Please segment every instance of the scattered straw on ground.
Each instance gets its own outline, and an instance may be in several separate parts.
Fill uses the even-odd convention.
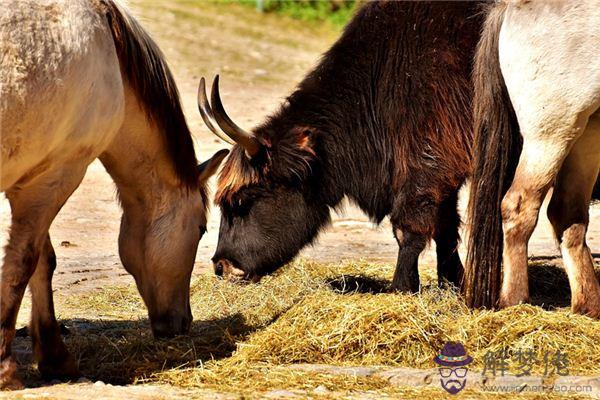
[[[565,304],[563,288],[536,290],[532,281],[533,294],[543,306],[523,305],[498,312],[467,309],[453,290],[437,288],[432,282],[432,274],[428,273],[422,293],[418,295],[389,293],[388,284],[393,272],[392,267],[362,262],[333,265],[324,265],[300,261],[255,285],[238,286],[207,276],[197,277],[192,284],[191,303],[195,319],[191,335],[163,341],[152,340],[143,305],[134,287],[112,288],[101,292],[68,299],[60,306],[62,319],[73,331],[66,343],[79,358],[84,375],[116,383],[155,381],[187,388],[201,387],[232,392],[255,393],[282,388],[309,391],[321,385],[336,392],[371,391],[392,396],[401,392],[407,398],[413,389],[392,387],[383,378],[332,376],[285,367],[290,364],[305,363],[354,365],[406,366],[416,368],[433,368],[432,358],[447,340],[461,341],[474,359],[473,368],[481,371],[486,354],[506,348],[514,354],[519,350],[535,349],[538,357],[531,372],[541,375],[545,372],[544,354],[554,355],[557,350],[568,356],[570,375],[600,375],[600,322],[584,316],[570,314],[568,308],[552,306]],[[539,263],[531,268],[544,284],[565,284],[563,271]],[[508,372],[518,373],[516,360],[511,360]],[[439,397],[440,391],[432,391],[431,398]],[[430,389],[419,389],[424,397]]]

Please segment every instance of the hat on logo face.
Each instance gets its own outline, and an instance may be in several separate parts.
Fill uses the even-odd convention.
[[[467,354],[462,344],[458,342],[447,342],[444,346],[440,354],[434,357],[434,361],[439,365],[447,367],[456,367],[468,365],[473,361],[472,357]]]

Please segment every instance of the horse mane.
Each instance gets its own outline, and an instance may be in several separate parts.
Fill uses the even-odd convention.
[[[160,49],[140,24],[113,0],[99,0],[104,10],[114,41],[122,71],[128,82],[133,88],[139,102],[146,113],[149,120],[157,125],[163,135],[167,145],[167,149],[177,175],[183,184],[192,188],[198,185],[197,159],[194,150],[192,138],[183,113],[177,88],[171,72]]]

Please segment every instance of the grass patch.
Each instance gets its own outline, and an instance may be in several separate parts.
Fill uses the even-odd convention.
[[[312,0],[262,0],[262,10],[267,13],[274,13],[307,22],[325,22],[337,29],[341,29],[351,18],[361,2],[354,0],[320,0],[316,1]],[[232,0],[234,1],[249,6],[257,8],[257,0]]]
[[[388,284],[393,272],[392,266],[362,262],[328,265],[299,261],[288,266],[274,276],[265,278],[260,284],[240,286],[227,283],[208,275],[195,278],[192,284],[191,301],[195,321],[190,335],[167,340],[156,341],[152,339],[142,303],[134,287],[114,288],[61,301],[62,321],[73,330],[66,343],[79,359],[83,373],[93,378],[115,383],[147,381],[165,383],[186,388],[204,388],[250,394],[276,389],[309,390],[322,386],[342,392],[371,390],[378,394],[410,396],[412,389],[394,387],[380,378],[335,376],[289,368],[291,364],[310,363],[338,365],[403,366],[429,369],[433,367],[432,358],[447,340],[460,340],[474,359],[473,368],[481,370],[486,352],[508,348],[510,352],[532,348],[538,351],[539,362],[534,365],[533,374],[544,374],[543,353],[559,350],[569,356],[569,375],[600,375],[600,322],[580,315],[572,315],[565,307],[553,307],[563,303],[563,288],[545,289],[541,294],[533,291],[543,306],[523,305],[497,312],[467,309],[454,291],[437,287],[428,273],[421,295],[389,293]],[[546,278],[546,283],[564,284],[561,269],[541,263],[532,266],[532,274]],[[509,360],[509,373],[518,373],[516,360]],[[427,398],[428,389],[423,389],[419,398]],[[431,398],[439,397],[440,391],[432,391]],[[557,292],[560,298],[548,297]]]

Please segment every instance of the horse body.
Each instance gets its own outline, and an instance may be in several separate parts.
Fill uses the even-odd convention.
[[[597,44],[600,39],[600,12],[595,1],[565,2],[518,2],[497,5],[489,14],[475,66],[476,83],[475,118],[478,155],[475,170],[475,184],[471,196],[471,219],[474,232],[483,224],[494,228],[479,236],[476,232],[470,243],[468,296],[473,304],[491,306],[498,302],[503,307],[527,301],[529,296],[527,274],[527,243],[536,225],[540,206],[550,187],[555,186],[547,212],[561,249],[572,292],[572,310],[600,317],[600,286],[595,276],[591,253],[585,242],[588,219],[588,207],[600,165],[600,58],[597,54]],[[499,84],[495,94],[492,85],[482,81],[500,71],[505,85]],[[502,161],[494,154],[496,145],[503,141],[506,159]],[[502,238],[504,242],[503,257],[484,255],[491,248],[502,248]],[[485,158],[501,166],[494,171],[485,167]],[[493,124],[498,115],[506,115],[507,124]],[[485,202],[492,205],[486,214],[482,206]],[[500,286],[501,263],[505,268]],[[504,100],[494,103],[493,95]]]
[[[184,333],[190,326],[189,282],[198,243],[206,224],[205,182],[224,156],[222,152],[198,170],[190,133],[185,122],[174,81],[157,46],[130,15],[111,0],[68,0],[14,1],[4,4],[0,13],[0,93],[0,126],[2,149],[1,188],[10,202],[12,214],[10,235],[3,262],[0,286],[0,387],[20,386],[11,352],[16,318],[25,287],[29,284],[32,296],[31,337],[39,370],[45,378],[77,376],[77,366],[61,339],[53,308],[51,281],[56,262],[48,230],[56,214],[81,181],[89,164],[96,158],[100,159],[116,184],[123,211],[119,241],[119,251],[124,267],[131,273],[148,308],[151,325],[156,336]]]
[[[41,2],[27,1],[6,5],[0,15],[3,59],[1,79],[2,96],[0,103],[2,142],[2,164],[0,189],[4,192],[15,185],[22,186],[27,177],[35,177],[43,171],[52,171],[70,162],[87,164],[106,149],[122,124],[125,105],[120,67],[111,34],[104,18],[87,1],[61,2]],[[27,25],[22,23],[23,19],[30,21]]]

